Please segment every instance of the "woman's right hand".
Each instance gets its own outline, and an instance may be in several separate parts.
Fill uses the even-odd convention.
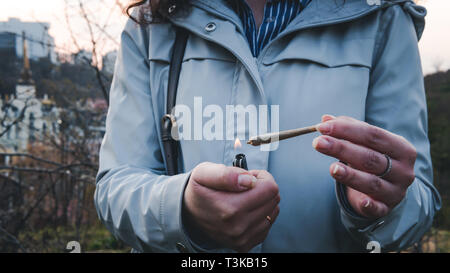
[[[279,213],[279,207],[280,197],[278,187],[272,175],[266,171],[260,170],[247,171],[236,167],[228,167],[224,165],[205,162],[194,168],[184,194],[185,217],[212,240],[227,248],[242,252],[247,252],[257,245],[264,241],[272,225]]]

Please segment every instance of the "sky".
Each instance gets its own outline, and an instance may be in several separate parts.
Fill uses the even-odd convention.
[[[419,44],[422,59],[424,74],[432,73],[438,70],[445,70],[450,69],[450,0],[423,0],[419,2],[426,7],[428,11],[426,30]],[[0,21],[4,21],[11,17],[15,17],[22,20],[33,21],[45,21],[51,23],[50,34],[55,38],[55,42],[60,51],[73,51],[73,41],[68,31],[65,16],[65,0],[22,0],[18,1],[4,0],[0,0]],[[101,48],[102,53],[116,48],[120,33],[126,18],[121,14],[120,9],[109,10],[108,6],[112,7],[115,0],[84,0],[88,5],[99,5],[93,9],[100,10],[98,18],[102,25],[109,25],[107,31],[108,35],[102,35]],[[79,14],[76,13],[76,6],[68,11],[69,19],[73,26],[81,26],[73,28],[77,35],[86,35],[87,31],[82,20],[72,18],[79,18]],[[80,44],[81,47],[89,46],[89,44]],[[76,1],[67,0],[70,4]]]

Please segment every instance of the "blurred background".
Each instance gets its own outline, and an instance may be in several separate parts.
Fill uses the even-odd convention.
[[[0,6],[0,252],[68,252],[66,246],[69,241],[79,241],[82,252],[129,252],[129,248],[115,239],[99,222],[93,203],[99,149],[105,129],[105,120],[108,107],[108,94],[120,40],[120,34],[127,18],[122,13],[128,0],[30,0],[12,1],[2,0]],[[427,26],[420,44],[429,112],[429,131],[434,169],[434,182],[443,197],[443,208],[436,217],[433,227],[418,244],[410,248],[407,252],[450,252],[450,207],[448,203],[450,191],[450,59],[450,1],[439,0],[417,1],[428,9]]]

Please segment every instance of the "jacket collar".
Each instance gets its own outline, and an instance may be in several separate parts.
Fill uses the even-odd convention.
[[[302,17],[303,19],[298,22],[303,24],[294,24],[298,27],[308,24],[320,24],[328,22],[338,23],[349,18],[355,18],[363,16],[368,13],[390,4],[398,2],[407,2],[407,0],[381,0],[381,5],[371,4],[374,0],[345,0],[345,5],[343,0],[312,0],[302,12],[303,16],[298,16],[295,18]],[[207,0],[191,0],[192,5],[205,10],[217,16],[228,19],[239,27],[241,27],[240,20],[238,16],[230,6],[228,2],[233,1],[234,0],[217,0],[213,1]]]
[[[256,84],[258,88],[263,100],[265,100],[265,96],[262,81],[259,75],[257,61],[252,55],[247,43],[245,35],[233,35],[237,31],[244,34],[240,18],[227,2],[231,0],[191,0],[192,8],[191,12],[186,16],[175,16],[170,18],[173,24],[185,28],[201,37],[212,42],[216,43],[230,51],[244,66],[249,72]],[[407,0],[381,0],[381,5],[369,4],[371,0],[345,0],[345,5],[343,0],[312,0],[308,5],[273,42],[289,33],[308,28],[342,23],[358,19],[378,10],[397,3],[408,2],[412,2]],[[212,22],[217,25],[216,31],[211,32],[205,31],[205,26]],[[259,57],[264,57],[264,50]]]

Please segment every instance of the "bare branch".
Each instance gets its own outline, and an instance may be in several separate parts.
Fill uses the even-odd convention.
[[[5,126],[5,129],[1,132],[0,133],[0,138],[4,136],[9,130],[17,124],[22,121],[25,116],[25,112],[26,112],[28,106],[27,104],[28,100],[26,100],[25,105],[16,119],[11,123]]]
[[[24,153],[0,153],[0,156],[18,157],[26,157],[31,159],[52,165],[61,166],[61,164],[53,161],[47,160],[43,158],[38,157],[30,154]]]

